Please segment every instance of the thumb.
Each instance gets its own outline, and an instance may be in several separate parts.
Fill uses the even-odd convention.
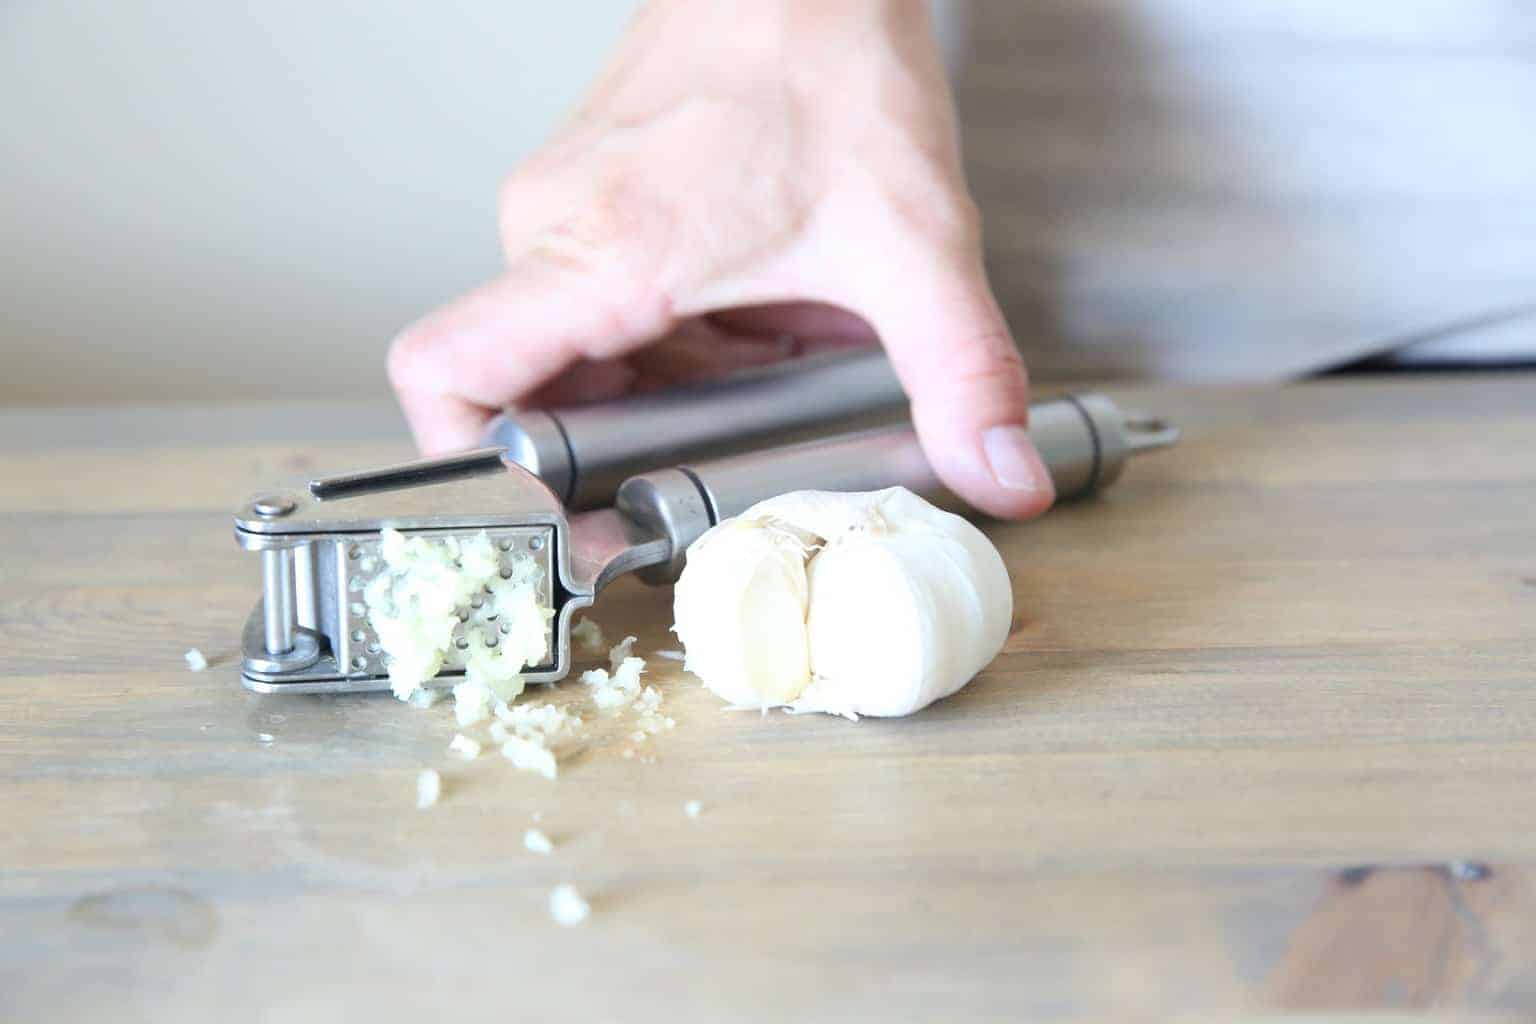
[[[864,303],[864,313],[875,328],[910,399],[914,426],[929,462],[945,485],[976,509],[1005,519],[1030,518],[1046,510],[1055,499],[1054,485],[1028,433],[1029,384],[1025,366],[986,281],[979,257],[940,254],[903,273],[903,287],[884,287],[874,303]]]

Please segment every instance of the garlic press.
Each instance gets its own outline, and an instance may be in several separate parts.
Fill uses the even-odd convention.
[[[243,629],[242,681],[247,688],[262,693],[344,693],[389,690],[386,656],[369,622],[363,591],[382,567],[381,530],[433,537],[488,535],[510,573],[512,558],[532,557],[539,569],[540,600],[552,610],[547,660],[523,673],[529,683],[562,679],[572,667],[570,632],[575,611],[592,604],[605,585],[630,572],[655,585],[674,581],[681,572],[687,547],[713,525],[766,498],[797,489],[864,491],[899,485],[933,495],[939,487],[910,427],[898,425],[707,460],[680,460],[674,466],[634,473],[614,486],[609,505],[573,513],[546,482],[518,461],[518,451],[502,446],[274,487],[243,504],[234,516],[237,543],[261,557],[262,596]],[[1179,431],[1166,423],[1127,416],[1105,395],[1082,394],[1039,403],[1031,408],[1030,432],[1063,500],[1112,484],[1132,455],[1173,444]],[[427,685],[450,687],[463,671],[446,670]]]

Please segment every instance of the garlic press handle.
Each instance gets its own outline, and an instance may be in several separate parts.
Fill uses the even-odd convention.
[[[934,493],[941,488],[910,427],[878,429],[834,439],[761,451],[685,467],[698,480],[718,520],[739,514],[762,499],[798,489],[862,491],[901,485],[918,493]],[[1106,396],[1091,393],[1064,397],[1031,405],[1029,431],[1052,478],[1059,499],[1068,500],[1108,486],[1118,478],[1133,451],[1174,443],[1178,433],[1164,424],[1129,418]],[[1165,436],[1149,437],[1149,432],[1161,430]]]
[[[816,442],[757,451],[733,457],[642,474],[624,482],[618,491],[617,504],[628,516],[668,535],[675,555],[669,563],[641,573],[650,582],[667,582],[680,573],[685,549],[710,526],[741,513],[759,501],[793,490],[868,491],[899,485],[919,493],[935,494],[941,488],[910,427],[883,428]],[[1030,433],[1055,484],[1059,500],[1067,500],[1098,490],[1116,481],[1131,454],[1175,444],[1179,430],[1163,421],[1127,416],[1106,396],[1087,392],[1031,405]]]
[[[850,429],[858,418],[902,411],[907,399],[884,355],[875,351],[804,358],[691,386],[576,407],[503,413],[490,421],[482,443],[507,450],[512,459],[541,478],[572,512],[610,504],[621,482],[636,473],[758,446],[780,445],[820,430]]]

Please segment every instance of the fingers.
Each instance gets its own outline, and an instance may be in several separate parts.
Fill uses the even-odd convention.
[[[735,335],[720,329],[704,319],[695,318],[684,322],[665,338],[632,354],[628,361],[638,374],[635,384],[636,391],[649,391],[713,378],[738,371],[781,362],[794,356],[799,351],[794,339],[786,334],[773,337],[752,337]]]
[[[623,358],[597,360],[582,360],[516,403],[518,408],[544,408],[586,404],[613,400],[633,390],[638,374]]]
[[[890,359],[911,400],[913,421],[925,452],[943,483],[974,507],[1002,518],[1028,518],[1043,512],[1054,501],[1054,487],[1027,430],[1029,389],[1024,365],[989,288],[979,259],[939,254],[918,259],[901,274],[905,287],[884,289],[863,308],[879,332]]]
[[[742,307],[710,314],[709,321],[724,329],[745,334],[764,336],[791,335],[801,342],[818,348],[845,347],[877,344],[878,337],[868,322],[856,314],[836,306],[815,302],[793,302]]]
[[[514,261],[500,278],[454,301],[403,332],[390,347],[388,373],[420,449],[433,455],[474,446],[486,421],[500,407],[528,396],[582,359],[600,360],[625,352],[663,334],[673,325],[669,303],[644,275],[632,271],[614,250],[594,245],[581,253],[543,244]]]
[[[719,330],[704,320],[684,320],[671,334],[623,358],[580,361],[516,404],[525,407],[554,407],[587,404],[617,399],[626,394],[663,389],[783,361],[801,352],[792,337],[738,337]]]

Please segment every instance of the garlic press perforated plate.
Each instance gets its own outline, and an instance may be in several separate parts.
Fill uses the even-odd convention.
[[[243,630],[242,680],[249,689],[265,693],[338,693],[388,690],[386,655],[369,623],[362,590],[381,569],[380,532],[387,528],[435,537],[486,532],[505,558],[524,552],[539,564],[543,600],[553,609],[548,660],[523,674],[530,683],[560,680],[571,668],[570,631],[574,614],[617,577],[633,571],[652,584],[676,580],[688,546],[710,527],[761,500],[796,489],[862,491],[900,485],[930,495],[939,487],[909,427],[895,426],[632,474],[611,488],[611,505],[573,513],[544,481],[517,460],[526,449],[499,447],[275,487],[242,505],[235,515],[235,536],[243,548],[261,554],[262,597]],[[1175,443],[1179,432],[1161,421],[1128,418],[1103,395],[1084,394],[1033,405],[1030,430],[1063,500],[1112,484],[1131,455]],[[451,663],[430,685],[451,686],[462,672]],[[566,440],[567,466],[581,464],[583,450]],[[504,433],[517,427],[504,422],[496,428]],[[589,484],[584,502],[595,500]]]

